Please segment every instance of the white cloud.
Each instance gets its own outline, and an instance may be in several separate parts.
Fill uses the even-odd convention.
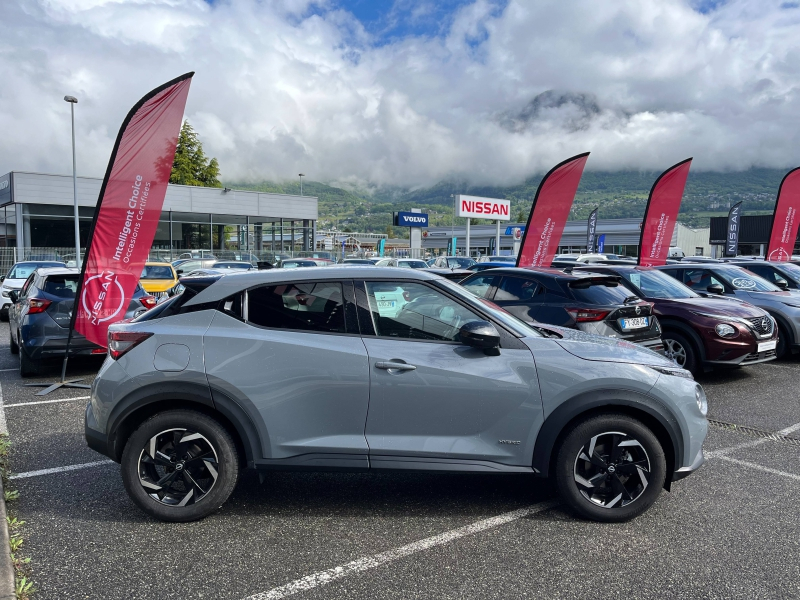
[[[798,90],[800,9],[782,9],[777,1],[732,0],[706,16],[680,0],[648,0],[536,2],[513,0],[502,6],[483,0],[461,7],[443,37],[408,37],[375,42],[353,16],[330,2],[226,0],[210,6],[203,1],[13,0],[4,12],[5,35],[0,39],[0,118],[4,141],[0,149],[0,170],[70,171],[69,108],[61,99],[66,93],[79,97],[76,113],[79,172],[94,175],[103,173],[120,122],[132,104],[151,88],[187,70],[196,70],[186,114],[201,135],[207,154],[219,157],[225,181],[293,178],[301,170],[314,180],[422,186],[454,174],[480,182],[515,182],[581,151],[592,150],[588,169],[663,168],[692,155],[695,169],[742,169],[752,166],[790,167],[800,162],[800,94]]]

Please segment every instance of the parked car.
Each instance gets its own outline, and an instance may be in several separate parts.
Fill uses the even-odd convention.
[[[800,290],[800,266],[790,262],[774,262],[759,260],[737,259],[732,259],[728,263],[742,267],[755,274],[772,283],[779,288],[786,290]]]
[[[213,263],[210,268],[215,269],[225,269],[248,270],[253,269],[253,265],[249,262],[235,261],[221,261]]]
[[[398,259],[390,257],[385,257],[374,261],[375,266],[388,267],[398,267]]]
[[[665,347],[665,354],[680,366],[696,374],[717,367],[737,367],[775,360],[778,334],[768,313],[750,304],[733,298],[715,297],[702,297],[691,289],[662,272],[648,267],[634,266],[604,266],[583,267],[581,270],[620,276],[624,285],[644,300],[652,303],[662,331],[661,337]]]
[[[310,267],[314,267],[318,266],[316,262],[310,259],[293,259],[289,258],[280,261],[277,267],[283,269],[287,268]]]
[[[9,295],[13,291],[19,291],[29,276],[39,267],[64,267],[65,263],[54,261],[25,261],[14,264],[9,271],[4,277],[0,277],[0,321],[9,321],[9,314],[8,310],[12,302]]]
[[[580,330],[586,333],[611,337],[636,343],[656,352],[664,352],[659,323],[652,311],[652,304],[644,301],[620,284],[621,278],[615,275],[598,275],[577,271],[569,273],[547,268],[499,268],[476,274],[462,281],[461,285],[477,296],[490,300],[523,321],[546,323]]]
[[[516,262],[516,257],[508,255],[484,255],[479,258],[478,263],[494,262],[505,263],[509,262],[514,263]]]
[[[203,259],[208,260],[210,259],[215,260],[219,257],[210,250],[190,250],[192,251],[185,252],[179,255],[177,259]]]
[[[684,264],[655,267],[680,281],[702,295],[714,294],[734,297],[757,306],[771,315],[778,328],[778,336],[776,353],[779,358],[800,349],[800,294],[783,290],[748,270],[738,266],[726,263],[718,264]],[[765,324],[764,333],[774,324]]]
[[[146,292],[158,299],[164,296],[168,296],[178,283],[178,276],[176,271],[170,263],[146,262],[140,278],[140,283]]]
[[[457,269],[429,267],[426,272],[436,275],[454,282],[459,282],[472,274],[471,271],[464,269]]]
[[[312,261],[318,266],[328,266],[335,263],[333,260],[325,258],[309,257],[300,257],[304,260]]]
[[[62,267],[50,268],[38,268],[30,275],[19,292],[11,291],[12,304],[9,310],[10,349],[12,354],[20,354],[20,373],[23,378],[39,374],[44,359],[64,356],[74,300],[80,274],[79,270]],[[126,311],[125,318],[132,318],[143,313],[156,305],[157,300],[138,284]],[[104,354],[105,349],[89,341],[81,334],[74,332],[70,348],[70,356],[77,354]]]
[[[471,258],[462,256],[438,256],[430,267],[434,268],[465,269],[477,263],[478,262]]]
[[[120,463],[123,483],[132,500],[146,513],[164,521],[192,521],[218,510],[233,490],[242,468],[409,471],[511,473],[553,477],[566,505],[580,515],[600,521],[624,521],[644,512],[671,483],[692,473],[704,462],[702,446],[707,430],[705,393],[688,372],[661,356],[626,342],[575,333],[572,339],[545,336],[490,303],[478,299],[459,286],[419,269],[356,268],[253,271],[224,277],[186,278],[187,291],[129,323],[114,324],[109,330],[109,356],[95,379],[84,422],[88,446]],[[413,298],[399,311],[378,304],[377,293],[392,285]],[[423,310],[412,310],[415,299]]]
[[[336,264],[357,265],[370,265],[374,266],[375,262],[371,260],[364,258],[365,259],[359,258],[347,258],[342,260]]]
[[[397,266],[401,268],[425,269],[429,268],[426,262],[419,259],[402,258],[397,260]]]

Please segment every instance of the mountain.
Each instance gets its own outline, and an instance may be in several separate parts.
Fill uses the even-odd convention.
[[[427,188],[380,187],[367,189],[348,189],[311,181],[303,181],[303,193],[319,197],[319,228],[335,226],[342,230],[384,232],[391,226],[391,212],[419,208],[428,213],[432,227],[451,225],[453,218],[453,195],[460,194],[510,199],[512,204],[512,218],[521,221],[526,220],[542,175],[536,175],[517,185],[505,186],[475,186],[458,179],[443,181]],[[724,216],[731,205],[741,200],[745,214],[764,214],[772,212],[780,183],[786,170],[754,168],[746,171],[725,173],[713,172],[693,172],[689,176],[678,220],[691,227],[707,227],[711,216]],[[586,218],[595,207],[600,207],[599,218],[642,218],[650,189],[659,173],[634,171],[604,172],[587,171],[583,175],[570,216],[574,219]],[[263,182],[258,184],[226,182],[228,187],[299,195],[299,182]],[[404,227],[390,233],[397,235],[408,235]]]

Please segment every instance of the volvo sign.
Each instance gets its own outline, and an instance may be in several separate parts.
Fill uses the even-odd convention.
[[[398,212],[396,216],[395,226],[410,227],[428,227],[428,214],[411,212]]]

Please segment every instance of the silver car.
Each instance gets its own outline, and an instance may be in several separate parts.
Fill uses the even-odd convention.
[[[124,485],[132,500],[149,515],[167,521],[191,521],[212,513],[230,496],[242,468],[503,473],[554,477],[566,505],[583,517],[601,521],[625,521],[645,511],[672,482],[688,475],[703,463],[702,445],[707,431],[705,394],[689,373],[657,354],[630,343],[583,334],[561,335],[539,331],[455,284],[424,270],[344,266],[337,269],[319,268],[262,271],[183,279],[187,290],[130,323],[113,325],[109,330],[108,357],[95,380],[86,412],[85,433],[89,446],[120,463]],[[388,291],[395,295],[395,303],[380,297]]]
[[[772,321],[765,321],[756,332],[765,336],[772,333],[773,327],[777,326],[779,333],[775,355],[779,358],[800,350],[800,291],[785,291],[745,268],[745,264],[735,265],[726,263],[714,264],[682,264],[655,267],[674,277],[695,291],[704,295],[713,294],[729,296],[759,307],[770,314]]]

